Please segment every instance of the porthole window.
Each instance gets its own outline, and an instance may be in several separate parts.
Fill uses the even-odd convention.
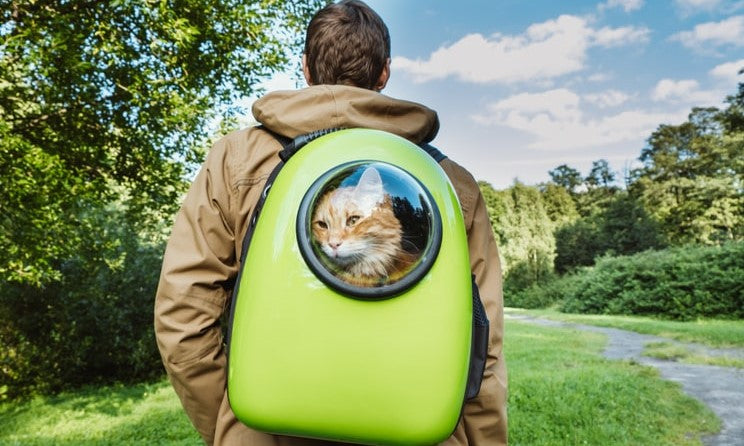
[[[434,200],[424,186],[405,170],[387,163],[367,161],[345,164],[330,170],[315,181],[303,198],[297,220],[297,233],[300,250],[310,269],[325,283],[348,295],[365,298],[382,298],[397,295],[413,285],[427,273],[435,259],[441,243],[441,219]]]

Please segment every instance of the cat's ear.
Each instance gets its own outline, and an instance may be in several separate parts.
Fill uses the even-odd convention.
[[[368,167],[363,173],[355,189],[355,194],[366,202],[375,205],[383,201],[384,199],[384,190],[382,180],[378,170],[372,167]]]

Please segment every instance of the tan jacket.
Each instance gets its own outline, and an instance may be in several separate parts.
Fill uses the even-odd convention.
[[[165,254],[155,305],[155,331],[162,358],[172,384],[193,424],[208,444],[264,446],[321,445],[327,442],[269,435],[252,430],[235,419],[226,396],[226,356],[220,327],[239,268],[238,259],[248,220],[269,174],[278,161],[279,143],[263,129],[250,128],[231,133],[218,141],[210,151],[177,216]],[[462,417],[454,433],[443,445],[494,445],[506,443],[506,369],[502,354],[503,313],[501,271],[498,254],[483,198],[475,181],[467,171],[452,161],[444,160],[441,165],[453,183],[465,215],[471,263],[491,325],[488,361],[479,395],[465,405]],[[291,138],[316,130],[334,127],[360,127],[384,130],[400,135],[417,144],[434,139],[439,125],[436,113],[418,104],[393,99],[372,91],[352,87],[320,85],[301,90],[270,93],[255,103],[253,110],[256,119],[271,131]]]

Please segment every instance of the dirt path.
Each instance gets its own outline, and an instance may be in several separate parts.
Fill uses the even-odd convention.
[[[723,422],[723,427],[720,433],[704,439],[705,445],[718,446],[744,446],[744,369],[717,366],[688,364],[647,357],[641,355],[645,345],[650,342],[677,342],[661,337],[636,333],[624,330],[555,321],[523,315],[507,314],[506,318],[548,326],[565,327],[605,334],[609,340],[603,354],[609,359],[628,360],[632,359],[639,363],[656,367],[664,379],[680,383],[685,392],[706,404]],[[715,349],[697,344],[680,343],[696,351],[700,351],[712,356],[725,354],[729,356],[744,357],[744,349]]]

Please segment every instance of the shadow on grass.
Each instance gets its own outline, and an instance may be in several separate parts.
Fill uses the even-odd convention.
[[[86,413],[98,413],[111,416],[117,416],[127,414],[131,412],[131,404],[139,400],[146,398],[148,394],[152,392],[155,384],[141,384],[132,386],[115,386],[113,387],[85,389],[83,394],[67,395],[63,395],[51,397],[46,400],[47,405],[63,410],[82,411]]]
[[[24,403],[0,405],[0,417],[4,420],[0,429],[0,445],[78,445],[131,444],[203,444],[184,413],[168,381],[125,386],[121,385],[99,388],[92,387],[75,392],[48,397],[39,397]]]

